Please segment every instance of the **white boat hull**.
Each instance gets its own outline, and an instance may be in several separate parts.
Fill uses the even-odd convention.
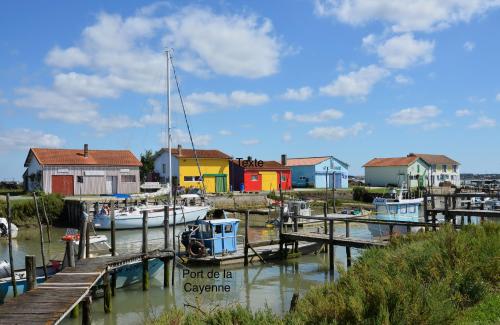
[[[176,224],[182,224],[192,222],[196,220],[205,218],[206,215],[210,207],[208,206],[186,206],[188,207],[176,208]],[[137,211],[136,213],[124,214],[116,213],[115,220],[115,229],[138,229],[142,228],[143,218],[141,212]],[[164,213],[162,209],[157,210],[152,210],[148,212],[148,227],[164,227]],[[111,221],[109,215],[99,214],[94,217],[94,229],[107,230],[111,229]],[[173,225],[173,210],[170,209],[169,225]]]

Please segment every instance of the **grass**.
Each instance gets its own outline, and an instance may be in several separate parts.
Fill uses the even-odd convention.
[[[421,233],[395,239],[389,247],[366,250],[348,271],[340,269],[341,275],[337,282],[314,287],[300,300],[295,311],[282,316],[275,315],[269,309],[253,312],[239,306],[224,308],[210,312],[195,311],[191,312],[177,311],[166,313],[151,323],[156,324],[457,324],[498,322],[499,314],[500,247],[500,224],[488,223],[483,225],[472,225],[464,227],[461,231],[456,231],[449,227],[444,227],[436,232]]]

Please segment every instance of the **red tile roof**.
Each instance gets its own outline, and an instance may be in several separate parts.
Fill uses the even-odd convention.
[[[290,167],[295,166],[304,166],[315,165],[324,161],[330,158],[329,156],[324,156],[326,157],[316,157],[296,158],[291,158],[287,159],[287,163],[286,165]]]
[[[425,154],[414,153],[410,153],[407,157],[414,156],[419,157],[425,161],[429,164],[445,164],[454,165],[458,165],[460,164],[456,161],[450,158],[445,155]]]
[[[246,167],[240,166],[248,170],[290,170],[289,166],[284,166],[278,162],[276,161],[263,161],[263,166],[261,167],[249,166],[251,167]],[[237,160],[232,160],[231,162],[236,165],[239,165]]]
[[[196,149],[196,153],[198,158],[224,159],[231,159],[232,157],[218,150],[212,150]],[[172,155],[179,158],[196,158],[194,151],[194,150],[190,149],[186,149],[182,148],[181,150],[181,154],[179,156],[179,152],[178,148],[172,148],[171,151],[172,151]],[[164,152],[168,152],[168,148],[163,148],[160,153],[160,154]]]
[[[406,157],[384,158],[375,158],[364,164],[363,167],[379,167],[400,166],[407,166],[411,164],[419,158],[417,157],[412,156],[410,157]]]
[[[84,157],[83,149],[59,149],[37,148],[31,148],[25,163],[25,167],[27,167],[32,154],[41,165],[87,165],[110,166],[118,166],[137,167],[142,165],[132,152],[128,150],[88,150],[88,157]]]

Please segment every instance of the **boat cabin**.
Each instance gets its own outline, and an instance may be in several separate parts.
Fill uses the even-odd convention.
[[[401,202],[383,198],[375,198],[373,202],[376,209],[377,215],[395,215],[403,217],[417,217],[418,219],[419,213],[419,207],[421,203],[417,200],[414,200],[416,202],[411,202],[412,200],[406,200],[409,202]]]

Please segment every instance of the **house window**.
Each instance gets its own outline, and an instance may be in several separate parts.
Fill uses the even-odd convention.
[[[432,172],[436,172],[436,165],[434,165],[436,164],[432,165]]]
[[[453,165],[452,168],[453,168],[453,172],[456,173],[457,173],[458,166],[457,165]]]
[[[443,172],[447,172],[447,165],[442,165],[442,170]]]
[[[258,181],[258,175],[251,175],[251,181]]]
[[[131,183],[136,182],[136,176],[134,175],[121,175],[121,182],[127,183]]]
[[[417,173],[420,173],[420,165],[417,165]]]
[[[162,164],[162,171],[164,175],[166,172],[166,164]]]
[[[187,182],[199,182],[201,179],[201,177],[199,176],[184,176],[184,181]]]
[[[282,175],[281,178],[281,182],[286,182],[286,180],[287,180],[285,175]]]

